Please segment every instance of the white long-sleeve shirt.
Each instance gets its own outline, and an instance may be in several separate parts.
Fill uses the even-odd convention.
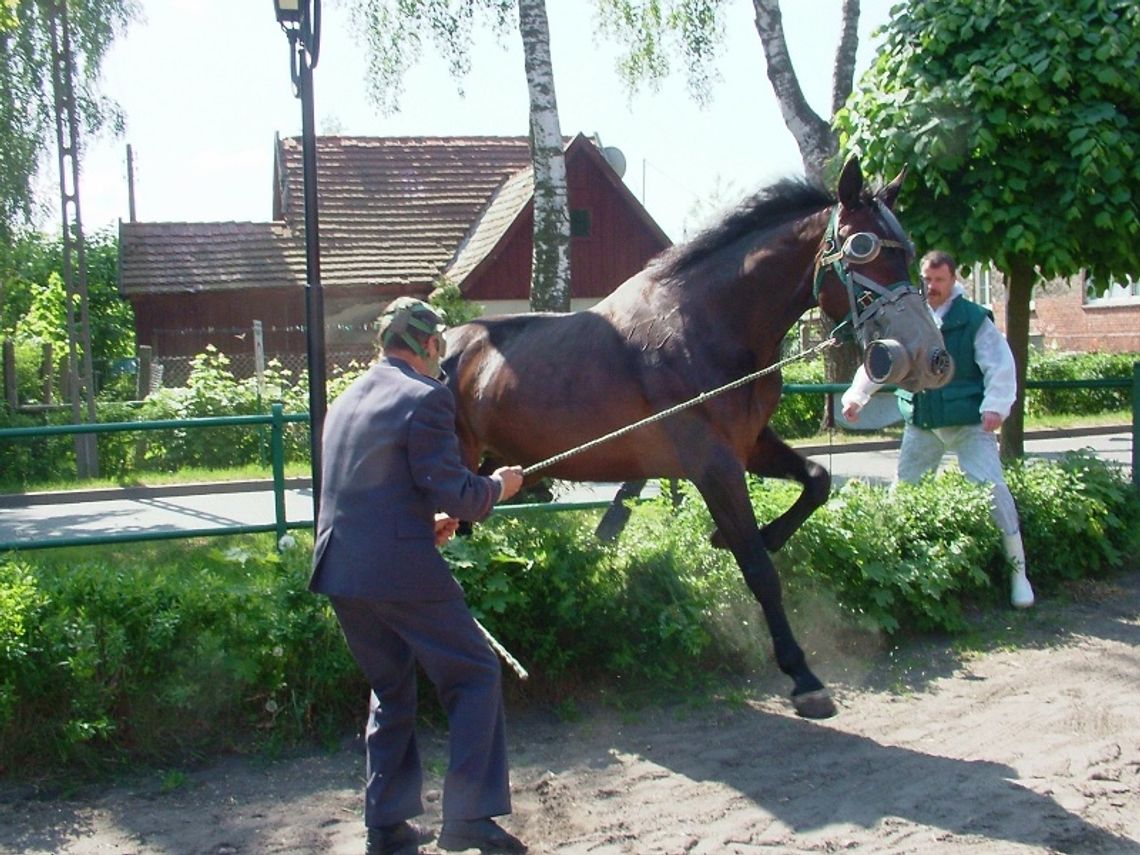
[[[975,359],[983,375],[984,396],[979,412],[993,411],[1004,419],[1008,417],[1016,397],[1016,368],[1007,340],[987,316],[983,321],[976,334],[974,341]],[[841,403],[844,408],[853,402],[861,408],[882,385],[872,382],[863,367],[859,366],[850,386],[842,396]],[[937,309],[933,309],[932,313],[939,326],[954,300],[965,295],[964,285],[959,280],[954,286],[948,299]]]

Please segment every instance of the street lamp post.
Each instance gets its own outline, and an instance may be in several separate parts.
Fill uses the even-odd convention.
[[[277,19],[289,40],[291,76],[295,94],[302,102],[302,141],[306,255],[306,331],[309,390],[310,441],[314,524],[318,518],[321,484],[321,440],[324,418],[327,407],[323,294],[320,276],[320,262],[317,189],[316,147],[312,73],[318,61],[320,44],[321,0],[274,0]]]

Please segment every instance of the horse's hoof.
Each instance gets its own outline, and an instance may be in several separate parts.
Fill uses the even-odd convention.
[[[825,688],[791,696],[797,714],[802,717],[813,719],[829,718],[837,714],[838,709]]]

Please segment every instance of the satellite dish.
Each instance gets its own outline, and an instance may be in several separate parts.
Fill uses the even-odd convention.
[[[603,156],[617,174],[619,178],[624,177],[627,165],[625,156],[621,150],[614,146],[607,146],[602,149]]]

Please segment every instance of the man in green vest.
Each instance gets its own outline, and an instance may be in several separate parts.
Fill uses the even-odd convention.
[[[990,311],[966,298],[963,284],[957,280],[955,260],[948,253],[936,250],[923,257],[921,267],[927,302],[941,328],[947,350],[954,359],[955,373],[949,384],[939,389],[913,393],[901,389],[896,393],[905,424],[897,473],[898,480],[914,484],[926,473],[936,469],[947,450],[956,453],[961,470],[972,480],[991,484],[993,517],[1002,533],[1004,550],[1013,570],[1011,576],[1011,604],[1017,608],[1028,608],[1034,604],[1034,593],[1026,574],[1026,563],[1017,510],[1003,475],[996,434],[1016,399],[1016,374],[1012,354],[1005,338],[995,326]],[[843,417],[854,424],[862,408],[878,388],[861,366],[842,398]]]

